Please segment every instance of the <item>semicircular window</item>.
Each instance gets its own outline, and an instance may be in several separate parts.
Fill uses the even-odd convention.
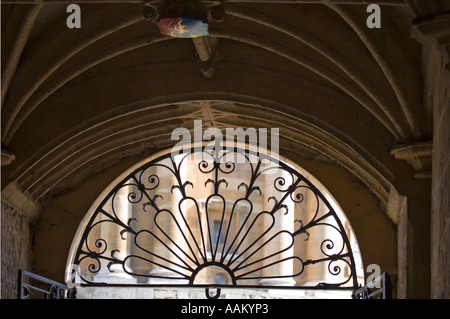
[[[73,243],[68,265],[77,269],[76,284],[83,286],[153,286],[217,288],[277,288],[356,289],[359,284],[357,272],[362,267],[357,245],[349,223],[332,197],[314,177],[298,167],[287,162],[243,148],[235,147],[220,154],[204,149],[192,149],[187,153],[172,156],[169,152],[133,167],[112,184],[93,205],[80,226]]]

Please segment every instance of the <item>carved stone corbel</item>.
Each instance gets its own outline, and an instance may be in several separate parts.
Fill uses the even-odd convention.
[[[421,142],[408,144],[398,145],[391,149],[391,154],[397,159],[406,161],[413,167],[415,172],[413,176],[417,179],[427,179],[431,178],[432,168],[432,159],[433,141],[427,141],[425,142]]]

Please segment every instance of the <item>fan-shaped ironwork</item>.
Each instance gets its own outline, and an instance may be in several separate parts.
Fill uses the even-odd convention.
[[[130,285],[219,288],[226,287],[265,287],[339,289],[356,289],[358,285],[354,258],[346,228],[330,197],[314,184],[298,169],[273,157],[244,148],[235,147],[219,153],[206,149],[192,149],[186,153],[175,156],[169,153],[153,160],[134,170],[119,182],[103,199],[86,222],[72,261],[78,268],[81,285],[90,286],[113,285]]]

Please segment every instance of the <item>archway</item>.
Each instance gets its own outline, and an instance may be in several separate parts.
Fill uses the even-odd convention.
[[[66,281],[82,287],[142,287],[205,288],[207,297],[219,297],[222,288],[255,289],[261,288],[282,289],[354,290],[363,282],[362,263],[357,242],[349,222],[335,200],[316,178],[287,159],[281,160],[277,154],[268,155],[267,151],[247,145],[218,148],[210,145],[200,146],[194,144],[176,151],[165,151],[132,167],[116,179],[98,198],[84,218],[73,241],[67,265]],[[218,289],[214,296],[209,293],[212,288]]]

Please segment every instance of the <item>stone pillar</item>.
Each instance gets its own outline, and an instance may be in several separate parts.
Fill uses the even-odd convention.
[[[125,239],[122,239],[120,235],[120,228],[116,225],[109,222],[106,222],[100,225],[99,234],[94,238],[104,239],[110,249],[119,249],[115,256],[121,259],[125,258],[130,252],[129,239],[125,237],[130,235],[126,233],[124,233]],[[131,270],[129,264],[121,265],[123,264],[114,264],[109,268],[114,271],[112,273],[104,264],[98,273],[94,277],[95,282],[120,283],[134,283],[136,278],[124,272],[123,267]],[[128,199],[131,187],[127,186],[118,189],[114,202],[115,212],[120,219],[126,223],[131,215],[131,208],[132,206]],[[95,243],[91,243],[92,246]]]
[[[433,123],[432,196],[431,231],[431,298],[450,298],[450,274],[448,270],[450,263],[450,159],[450,35],[450,13],[432,15],[425,19],[419,19],[414,22],[413,31],[414,36],[423,46],[423,65],[424,63],[427,102],[433,111]]]
[[[299,235],[295,239],[296,243],[295,248],[295,255],[300,257],[303,261],[320,259],[327,257],[321,252],[320,248],[323,241],[328,238],[327,235],[327,227],[323,226],[312,227],[313,235],[312,237],[304,233]],[[307,225],[313,218],[319,204],[318,200],[313,192],[304,188],[301,193],[303,199],[296,207],[294,220],[301,220],[304,225]],[[329,262],[322,262],[306,266],[302,275],[297,278],[297,284],[307,286],[315,285],[321,282],[327,282],[328,279],[333,280],[333,278],[328,278],[329,274],[327,268]],[[295,228],[299,228],[299,224],[295,222]],[[319,218],[323,212],[318,214]]]
[[[162,196],[162,198],[157,198],[156,203],[160,210],[167,209],[172,213],[178,222],[183,232],[185,231],[179,209],[179,203],[182,198],[180,191],[176,189],[171,190],[172,186],[178,184],[172,173],[165,168],[159,167],[156,170],[156,174],[159,178],[160,184],[156,190],[158,195]],[[158,224],[164,231],[181,249],[186,250],[185,243],[182,237],[181,233],[172,217],[167,213],[161,213],[157,219]],[[181,261],[157,240],[152,240],[153,247],[152,251],[156,254],[173,262],[182,265]],[[148,273],[153,276],[174,277],[181,276],[163,267],[155,267]],[[162,234],[154,224],[152,230],[181,258],[186,258],[173,243]],[[174,284],[178,283],[172,279],[156,278],[149,278],[147,283],[165,283]],[[169,263],[166,263],[160,259],[154,258],[155,262],[162,263],[168,268],[183,272],[183,269],[175,266]],[[186,172],[184,165],[182,165],[181,179],[184,180]],[[181,207],[182,211],[186,205],[182,205]],[[186,214],[186,210],[181,213]]]
[[[412,231],[412,226],[408,219],[408,197],[401,195],[393,186],[390,191],[387,209],[388,215],[397,226],[397,278],[398,282],[397,287],[393,284],[392,287],[397,292],[392,294],[399,299],[405,299],[412,294],[412,285],[407,284],[413,282],[412,271],[409,271],[409,265],[413,264],[412,256],[413,255],[409,248],[413,246],[408,243],[413,237]],[[390,274],[392,283],[395,277],[391,272]]]
[[[428,298],[430,293],[430,258],[429,254],[430,240],[430,214],[431,208],[430,193],[432,154],[433,145],[432,140],[399,145],[392,149],[391,153],[396,159],[406,161],[414,170],[412,177],[404,176],[401,181],[390,190],[388,209],[388,214],[397,224],[398,275],[397,298],[401,299],[412,298]],[[391,280],[395,281],[396,277],[391,273]]]
[[[40,205],[32,200],[31,196],[21,190],[19,185],[15,183],[11,183],[2,190],[1,213],[1,275],[1,299],[7,299],[16,298],[17,294],[17,286],[18,270],[21,269],[32,271],[32,235],[31,222],[35,220],[39,214],[40,210]]]
[[[274,213],[275,221],[273,228],[264,238],[267,240],[280,231],[286,230],[292,233],[294,226],[294,204],[289,197],[282,203],[287,206],[287,214],[284,215],[286,211],[282,208]],[[292,260],[288,260],[266,268],[262,268],[262,276],[267,277],[292,275],[294,270],[294,265]],[[263,248],[263,256],[267,256],[284,249],[291,244],[291,238],[285,234],[281,234]],[[291,277],[285,278],[269,278],[260,280],[260,285],[275,286],[291,286],[295,285],[295,280]],[[273,258],[263,261],[263,265],[268,265],[274,262],[293,256],[294,246]],[[273,184],[274,180],[269,177],[266,181],[265,189],[262,190],[264,194],[270,194],[273,189]],[[288,183],[281,188],[286,188],[290,182],[291,176],[286,172],[282,171],[284,173],[281,175],[286,181]],[[270,211],[273,205],[273,201],[266,203],[265,210]],[[264,225],[264,230],[267,226],[269,225]]]

